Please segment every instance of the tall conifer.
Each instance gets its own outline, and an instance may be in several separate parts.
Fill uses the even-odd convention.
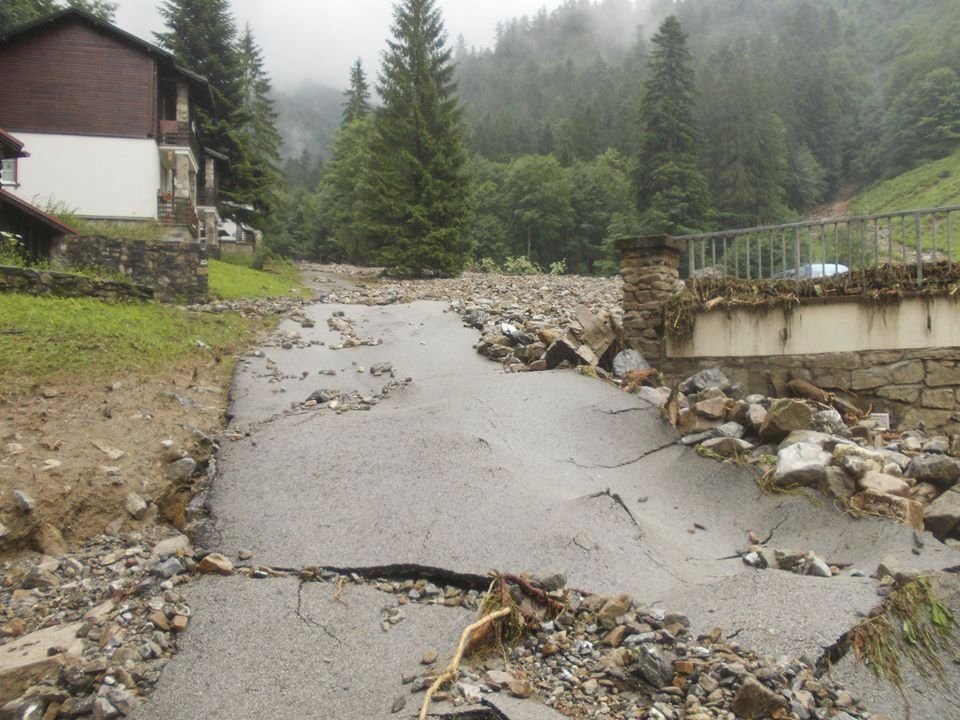
[[[249,120],[243,111],[240,55],[238,51],[236,27],[230,11],[229,0],[164,0],[159,10],[167,28],[166,32],[154,33],[159,44],[171,52],[179,64],[207,78],[213,91],[214,100],[212,108],[196,107],[205,144],[212,149],[226,155],[234,166],[241,166],[249,160],[236,131]],[[234,175],[230,175],[225,180],[222,190],[227,198],[243,204],[247,200],[245,190]]]
[[[269,77],[264,68],[262,51],[256,42],[251,29],[247,24],[238,44],[240,71],[240,111],[238,115],[244,122],[235,129],[239,143],[244,149],[245,157],[242,164],[237,166],[237,190],[243,195],[239,198],[244,204],[253,206],[258,215],[268,214],[277,205],[281,174],[279,169],[281,137],[276,127],[277,114],[270,96],[271,85]]]
[[[369,100],[370,96],[369,86],[359,57],[351,67],[350,73],[349,88],[343,93],[346,99],[343,105],[342,125],[346,125],[356,120],[365,118],[370,112]]]
[[[449,276],[461,273],[470,247],[464,232],[468,214],[468,180],[452,58],[440,13],[432,0],[403,0],[394,7],[393,37],[383,57],[378,86],[383,103],[375,115],[373,180],[378,192],[379,260],[400,274]]]
[[[706,182],[698,167],[697,132],[695,115],[694,76],[690,54],[686,43],[687,37],[676,17],[670,16],[662,24],[651,42],[653,46],[649,63],[651,73],[644,85],[644,96],[640,111],[642,130],[636,183],[638,208],[641,213],[641,224],[645,232],[665,232],[678,234],[701,229],[705,224],[709,209],[709,195]]]

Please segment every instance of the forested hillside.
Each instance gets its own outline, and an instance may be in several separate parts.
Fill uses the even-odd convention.
[[[821,202],[867,187],[960,148],[960,4],[953,0],[671,0],[569,0],[556,9],[502,22],[493,49],[453,48],[471,182],[473,214],[467,230],[474,258],[499,262],[521,256],[544,267],[558,262],[575,272],[604,272],[613,269],[610,239],[626,232],[723,228],[789,220]],[[668,16],[676,16],[680,28],[666,42],[680,45],[692,76],[690,138],[695,142],[685,170],[662,181],[656,195],[663,207],[654,212],[642,178],[660,170],[650,165],[651,95],[658,71],[652,57],[672,50],[652,40]],[[308,232],[296,223],[300,251],[364,261],[361,245],[345,239],[351,232],[332,227],[330,202],[352,202],[350,193],[330,194],[337,177],[314,189],[308,176],[302,200],[316,209]],[[691,207],[690,184],[705,183],[708,212],[702,218],[667,217],[662,210],[669,204]],[[340,138],[340,152],[356,174],[363,151]],[[312,159],[324,152],[303,139]],[[352,131],[354,145],[364,133]]]

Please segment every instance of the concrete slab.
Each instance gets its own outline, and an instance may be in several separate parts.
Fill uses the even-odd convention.
[[[331,584],[300,582],[294,579],[251,580],[239,577],[224,578],[208,577],[190,585],[187,596],[194,611],[189,631],[180,637],[181,650],[167,666],[158,689],[147,704],[132,716],[141,720],[194,720],[198,718],[229,717],[238,720],[269,718],[315,718],[319,720],[354,720],[358,718],[409,718],[417,715],[424,694],[410,694],[410,686],[401,684],[401,675],[426,670],[418,661],[429,648],[440,653],[440,663],[449,659],[464,628],[474,617],[467,610],[412,604],[404,607],[406,619],[385,632],[380,628],[382,608],[395,605],[393,597],[368,586],[344,585],[338,602]],[[402,711],[392,713],[393,700],[401,695],[407,701]]]

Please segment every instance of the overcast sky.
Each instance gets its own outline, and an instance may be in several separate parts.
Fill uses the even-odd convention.
[[[338,88],[346,87],[351,63],[360,56],[371,82],[375,79],[381,52],[389,35],[393,3],[389,0],[230,0],[239,31],[248,22],[265,54],[267,68],[276,86],[281,89],[306,80],[312,80]],[[553,10],[562,0],[437,0],[437,6],[441,9],[450,45],[462,34],[469,46],[492,48],[497,21],[534,14],[542,7]],[[148,41],[153,41],[152,32],[163,28],[156,9],[161,0],[120,0],[115,19],[120,27]]]

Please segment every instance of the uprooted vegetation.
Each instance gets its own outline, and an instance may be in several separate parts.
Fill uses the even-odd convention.
[[[799,304],[818,298],[852,296],[862,297],[864,301],[878,304],[895,303],[905,297],[921,294],[928,295],[946,294],[955,297],[960,283],[960,263],[940,261],[924,263],[922,270],[923,280],[918,280],[916,266],[884,264],[876,267],[854,269],[850,272],[825,278],[799,280],[771,278],[748,280],[731,277],[698,277],[685,280],[685,290],[669,298],[664,306],[664,325],[667,333],[679,339],[692,337],[696,313],[704,310],[729,309],[740,307],[773,308],[779,307],[788,312]]]

